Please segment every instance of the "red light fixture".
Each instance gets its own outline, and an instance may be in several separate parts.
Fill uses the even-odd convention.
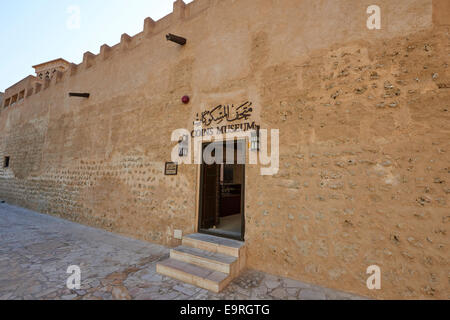
[[[186,95],[182,97],[182,102],[183,104],[187,104],[191,101],[190,100],[189,96]]]

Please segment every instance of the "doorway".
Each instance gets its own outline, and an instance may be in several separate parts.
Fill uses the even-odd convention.
[[[235,140],[233,141],[224,141],[207,143],[203,144],[203,154],[210,155],[203,158],[200,175],[199,232],[243,241],[245,233],[245,216],[244,212],[245,180],[246,140]]]

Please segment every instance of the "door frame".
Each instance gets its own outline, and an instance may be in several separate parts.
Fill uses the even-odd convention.
[[[199,233],[207,234],[223,238],[233,239],[234,240],[245,241],[245,202],[246,180],[246,162],[243,166],[243,181],[241,191],[241,233],[240,237],[233,237],[233,236],[202,229],[201,222],[202,222],[203,206],[203,197],[204,175],[203,150],[205,146],[212,143],[221,142],[225,143],[228,140],[224,140],[220,141],[211,141],[202,143],[202,163],[200,166],[200,170],[199,191],[199,195],[197,223],[197,229]],[[247,139],[235,139],[235,141],[243,141],[245,146],[249,145],[248,144]],[[245,157],[247,162],[248,151],[245,147]]]

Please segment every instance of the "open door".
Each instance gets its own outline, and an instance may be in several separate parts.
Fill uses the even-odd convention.
[[[209,165],[205,164],[202,167],[203,174],[202,195],[202,202],[201,229],[209,229],[214,227],[218,222],[218,212],[219,208],[218,207],[219,203],[218,202],[219,170],[219,166],[216,164]]]
[[[245,222],[244,212],[245,178],[245,140],[236,140],[238,141],[217,142],[207,143],[203,145],[203,150],[212,144],[222,147],[222,151],[217,151],[218,155],[217,163],[211,164],[201,164],[200,194],[199,232],[240,240],[244,240]],[[216,150],[212,151],[214,158]]]

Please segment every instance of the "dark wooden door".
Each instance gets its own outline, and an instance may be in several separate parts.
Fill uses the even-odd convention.
[[[203,163],[203,175],[202,198],[201,227],[203,229],[208,229],[214,227],[218,222],[218,200],[219,178],[219,165],[215,164],[209,165]]]

